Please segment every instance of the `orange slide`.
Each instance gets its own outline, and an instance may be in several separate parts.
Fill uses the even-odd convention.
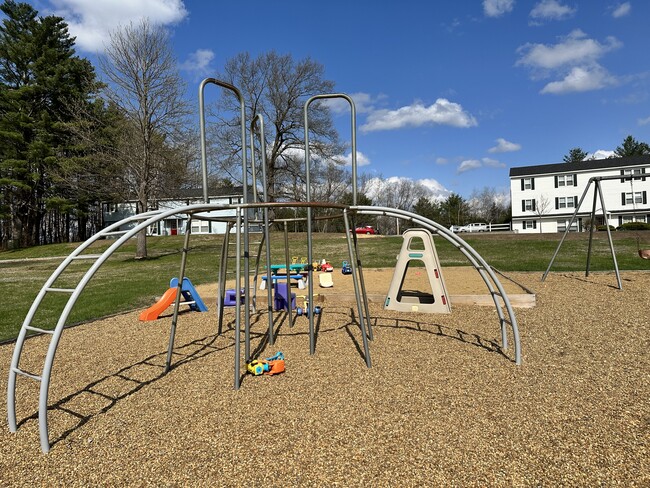
[[[139,317],[139,321],[149,321],[156,320],[175,300],[177,292],[177,288],[169,288],[164,294],[159,301],[147,309],[142,312]]]

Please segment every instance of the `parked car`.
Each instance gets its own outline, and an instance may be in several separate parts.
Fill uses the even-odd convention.
[[[374,228],[373,226],[360,226],[362,227],[357,227],[355,230],[356,233],[359,234],[373,235],[378,233]]]
[[[487,224],[483,223],[472,223],[462,226],[458,229],[458,232],[486,232],[487,230]]]

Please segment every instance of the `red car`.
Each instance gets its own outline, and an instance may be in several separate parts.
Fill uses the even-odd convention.
[[[355,228],[355,232],[358,234],[362,234],[371,235],[377,234],[377,231],[371,226],[363,226]]]

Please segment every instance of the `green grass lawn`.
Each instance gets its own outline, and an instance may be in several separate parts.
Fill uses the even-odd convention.
[[[178,275],[183,236],[148,238],[149,260],[134,260],[135,239],[124,245],[100,269],[81,295],[67,323],[79,322],[121,311],[147,307],[168,288],[170,278]],[[56,244],[0,253],[0,292],[4,298],[0,303],[0,340],[8,340],[16,336],[31,304],[44,283],[61,261],[78,244]],[[561,234],[495,234],[466,234],[462,236],[492,266],[502,271],[534,271],[543,274],[560,240]],[[191,239],[186,274],[194,284],[217,282],[222,236],[197,236]],[[364,267],[393,267],[402,244],[401,236],[380,236],[358,239]],[[636,238],[640,236],[643,247],[650,247],[650,233],[614,232],[613,237],[620,270],[649,270],[650,262],[638,258]],[[588,234],[569,234],[554,264],[553,271],[585,271]],[[338,273],[343,260],[349,260],[346,240],[342,234],[313,234],[313,259],[328,259]],[[32,324],[44,328],[53,327],[68,297],[49,293]],[[591,266],[591,271],[612,271],[613,265],[605,232],[595,233]],[[469,265],[468,261],[446,240],[435,238],[442,266]],[[81,261],[70,266],[55,286],[74,285],[92,263]],[[306,234],[289,234],[289,257],[307,257]],[[272,263],[284,263],[285,257],[283,233],[273,233],[272,238]],[[96,242],[88,252],[99,253],[115,241],[104,240]],[[251,243],[259,241],[259,235],[251,235]]]

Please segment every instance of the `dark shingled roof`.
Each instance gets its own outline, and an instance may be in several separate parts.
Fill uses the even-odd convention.
[[[562,173],[577,172],[610,168],[624,168],[634,166],[650,166],[650,155],[644,155],[642,156],[634,156],[594,160],[588,160],[575,163],[558,163],[542,165],[515,167],[510,169],[510,177],[514,177],[543,174]]]

